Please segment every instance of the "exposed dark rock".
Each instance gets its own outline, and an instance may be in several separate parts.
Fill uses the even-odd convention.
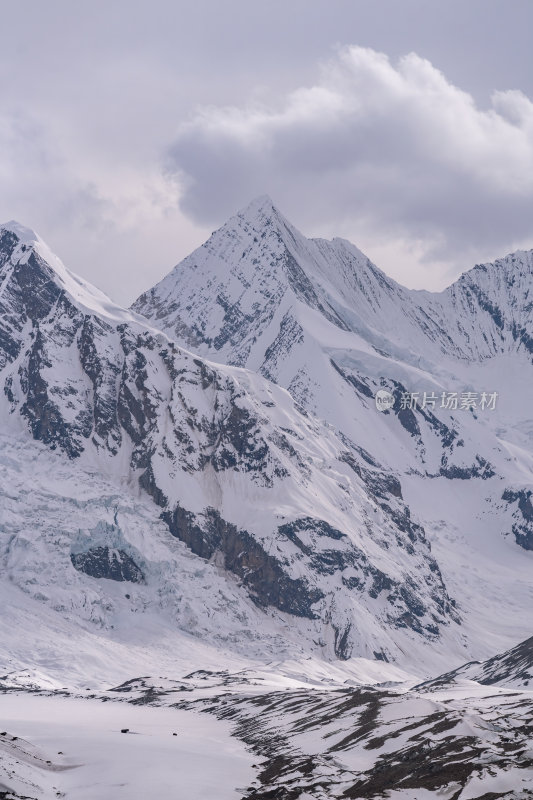
[[[512,330],[512,334],[514,339],[519,342],[523,345],[527,352],[533,355],[533,338],[524,327],[520,327],[513,321]]]
[[[51,270],[37,253],[32,250],[27,260],[19,262],[16,266],[12,276],[20,288],[20,292],[24,299],[25,312],[30,320],[37,322],[47,317],[55,303],[57,302],[63,291],[54,280]]]
[[[343,629],[333,625],[335,637],[334,640],[334,650],[336,657],[342,660],[347,660],[351,657],[353,649],[350,639],[350,634],[352,626],[349,624]]]
[[[298,542],[298,546],[302,546],[296,534],[303,531],[311,531],[321,537],[326,537],[337,541],[347,536],[324,520],[317,519],[310,517],[304,517],[298,519],[293,522],[284,524],[278,527],[278,532],[283,536],[285,536],[295,543]]]
[[[501,309],[494,304],[481,289],[481,288],[471,281],[468,288],[475,296],[479,305],[479,307],[488,313],[497,327],[502,331],[504,327],[504,322]]]
[[[240,530],[234,525],[225,521],[215,509],[207,509],[205,513],[197,517],[178,506],[173,512],[164,511],[162,517],[167,523],[172,534],[186,543],[195,554],[210,560],[217,552],[222,555],[225,568],[238,576],[249,590],[251,598],[262,607],[272,606],[291,614],[313,619],[317,616],[311,607],[324,596],[319,590],[308,586],[304,579],[293,579],[285,573],[280,562],[264,550],[260,543],[244,530]]]
[[[92,403],[94,424],[95,444],[104,443],[112,454],[116,454],[122,441],[122,434],[117,415],[116,392],[117,380],[120,374],[120,365],[108,358],[103,360],[98,351],[95,340],[98,335],[103,336],[111,330],[110,326],[94,317],[86,316],[82,325],[78,343],[80,362],[84,371],[90,379],[93,387],[93,394]]]
[[[512,525],[512,531],[515,537],[517,544],[526,550],[533,550],[533,504],[531,499],[533,494],[532,490],[523,490],[513,491],[507,488],[501,498],[509,504],[517,503],[517,510],[513,516],[518,517],[518,521]]]
[[[298,345],[303,341],[304,333],[302,327],[293,316],[289,310],[284,316],[280,324],[279,332],[274,340],[265,351],[264,359],[259,371],[263,375],[270,380],[275,381],[277,377],[278,364],[281,364],[293,347]]]
[[[106,578],[111,580],[138,583],[144,583],[144,576],[141,570],[130,556],[121,549],[116,549],[105,546],[97,546],[85,552],[71,554],[71,561],[75,569],[93,578]]]
[[[330,362],[333,367],[341,376],[344,380],[355,388],[359,393],[368,398],[374,398],[374,393],[370,387],[359,377],[345,371],[331,358]]]
[[[241,463],[247,471],[255,470],[265,465],[268,454],[268,445],[262,438],[255,418],[251,415],[249,411],[234,404],[231,408],[229,415],[222,419],[218,431],[220,444],[211,457],[211,462],[216,471],[220,471],[235,467]]]
[[[448,465],[446,457],[443,456],[442,461],[444,462],[439,471],[441,476],[451,479],[467,480],[473,478],[480,478],[484,480],[492,477],[496,474],[491,464],[479,455],[475,457],[475,463],[469,467],[461,467],[454,465]]]
[[[153,471],[153,468],[151,462],[139,478],[139,484],[152,498],[158,507],[166,507],[168,503],[168,499],[162,491],[157,485]]]
[[[404,429],[414,437],[420,437],[420,429],[415,414],[412,409],[399,407],[396,413],[397,418]]]
[[[50,397],[47,383],[42,376],[42,367],[52,367],[46,356],[44,339],[38,328],[28,356],[27,364],[19,369],[21,385],[26,396],[26,400],[21,409],[21,414],[28,420],[33,437],[47,444],[53,449],[60,448],[71,458],[77,458],[83,450],[83,446],[80,434],[88,434],[89,430],[80,430],[65,421],[59,407]]]
[[[388,499],[392,496],[401,500],[402,496],[401,484],[398,478],[391,473],[375,470],[371,470],[361,465],[356,459],[353,452],[347,451],[340,454],[339,460],[349,465],[352,470],[361,478],[368,490],[370,495],[375,499],[379,499],[383,500]],[[364,450],[360,455],[372,466],[378,466],[373,460],[364,458]]]

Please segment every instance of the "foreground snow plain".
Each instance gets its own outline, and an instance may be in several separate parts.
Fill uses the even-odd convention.
[[[23,796],[35,796],[42,800],[56,800],[59,796],[71,800],[146,800],[149,796],[162,800],[236,800],[254,776],[253,756],[240,741],[231,736],[229,723],[196,712],[85,699],[29,694],[11,693],[0,697],[0,718],[6,733],[0,737],[0,783]]]

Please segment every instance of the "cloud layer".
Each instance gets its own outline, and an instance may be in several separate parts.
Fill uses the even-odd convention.
[[[50,120],[44,114],[35,115],[27,111],[5,112],[0,113],[0,223],[13,218],[37,230],[70,268],[86,277],[120,302],[128,303],[158,279],[182,256],[204,239],[207,233],[194,225],[178,211],[179,188],[171,176],[163,174],[158,156],[144,157],[137,152],[117,152],[107,141],[107,148],[86,145],[78,131],[70,132],[62,119]]]
[[[394,66],[385,55],[367,48],[348,47],[323,66],[316,85],[291,92],[267,105],[254,104],[244,107],[213,107],[200,109],[180,129],[169,156],[169,169],[177,173],[185,188],[181,201],[182,209],[200,223],[217,223],[256,194],[268,192],[301,227],[358,236],[358,244],[371,243],[407,254],[410,250],[425,262],[439,263],[439,270],[452,270],[459,260],[467,267],[470,254],[501,254],[523,243],[533,247],[533,102],[519,90],[495,91],[488,109],[479,108],[471,95],[451,84],[430,62],[411,52]]]
[[[476,261],[493,258],[518,246],[531,246],[531,102],[519,92],[499,92],[489,101],[492,90],[519,87],[533,99],[533,74],[530,69],[531,0],[483,0],[432,2],[425,0],[292,0],[255,4],[245,0],[200,0],[190,5],[169,0],[94,2],[87,5],[51,0],[44,4],[22,1],[4,5],[2,23],[8,33],[0,50],[0,155],[0,221],[15,218],[38,231],[68,264],[122,302],[130,302],[253,196],[266,192],[306,235],[342,235],[353,240],[390,274],[409,285],[436,287]],[[416,55],[397,60],[410,51],[422,53],[443,70],[448,79]],[[319,71],[319,58],[334,55]],[[356,42],[367,48],[338,47]],[[466,87],[472,97],[452,85]]]

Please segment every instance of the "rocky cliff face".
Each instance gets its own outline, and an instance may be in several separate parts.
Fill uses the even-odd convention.
[[[104,578],[120,582],[125,581],[135,583],[144,583],[143,573],[130,556],[122,550],[112,550],[106,546],[91,547],[85,552],[71,554],[71,562],[75,569],[93,578]]]

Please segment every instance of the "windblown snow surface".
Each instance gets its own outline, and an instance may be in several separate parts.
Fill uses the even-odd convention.
[[[69,271],[33,231],[11,222],[0,228],[0,601],[0,798],[179,798],[183,800],[357,798],[472,800],[533,797],[533,649],[531,638],[533,532],[531,378],[533,347],[533,254],[521,252],[473,269],[443,293],[411,292],[393,282],[348,241],[305,240],[266,198],[258,198],[126,311]],[[440,408],[441,392],[498,393],[496,408]],[[401,408],[405,392],[436,393],[435,405]],[[394,407],[379,414],[373,397],[379,388],[392,392]]]

